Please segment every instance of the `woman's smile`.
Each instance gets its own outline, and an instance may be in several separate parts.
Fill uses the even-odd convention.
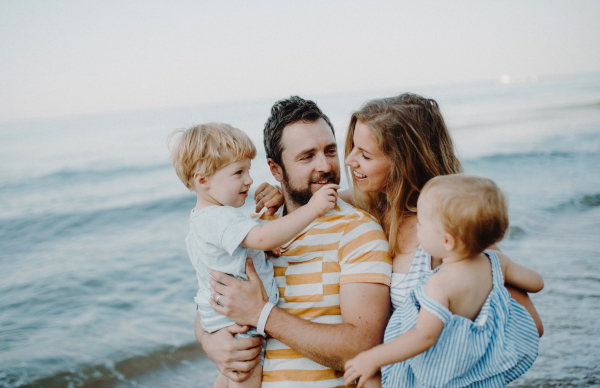
[[[352,151],[345,160],[345,164],[352,168],[354,177],[360,190],[364,192],[380,192],[385,190],[390,168],[390,161],[380,148],[372,131],[367,125],[357,120],[353,136],[353,141],[354,145]]]

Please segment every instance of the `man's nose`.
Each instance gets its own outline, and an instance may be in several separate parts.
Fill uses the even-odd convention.
[[[330,164],[328,159],[327,158],[324,154],[320,155],[319,156],[317,162],[318,163],[316,169],[317,171],[328,172],[331,170],[331,164]]]

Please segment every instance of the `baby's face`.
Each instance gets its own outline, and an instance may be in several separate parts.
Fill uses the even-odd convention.
[[[246,158],[229,164],[219,170],[208,179],[209,186],[208,193],[211,197],[219,203],[224,206],[240,207],[244,205],[250,187],[253,181],[249,173],[251,162],[250,158]]]
[[[434,257],[443,258],[447,253],[443,246],[444,238],[444,230],[438,214],[435,213],[433,207],[430,196],[435,195],[432,190],[428,190],[419,196],[417,204],[417,216],[418,220],[417,227],[417,233],[418,241],[423,249]]]

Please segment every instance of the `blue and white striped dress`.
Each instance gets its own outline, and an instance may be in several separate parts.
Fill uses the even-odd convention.
[[[539,338],[535,323],[525,308],[513,299],[504,286],[504,279],[496,253],[485,251],[492,264],[493,287],[480,312],[475,321],[453,314],[445,307],[425,294],[424,285],[430,274],[425,277],[420,286],[412,290],[407,301],[392,315],[385,332],[384,342],[389,342],[415,327],[420,307],[426,308],[442,320],[445,325],[435,345],[426,351],[408,360],[382,367],[382,388],[401,387],[502,387],[526,372],[537,357]]]

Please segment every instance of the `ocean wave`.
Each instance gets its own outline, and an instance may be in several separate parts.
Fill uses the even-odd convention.
[[[128,381],[132,378],[146,372],[159,369],[165,366],[170,366],[185,360],[192,360],[207,356],[196,342],[177,347],[167,346],[144,355],[137,355],[117,362],[107,361],[94,365],[83,365],[77,369],[71,368],[67,371],[61,371],[50,376],[33,379],[27,375],[19,376],[17,371],[0,373],[0,387],[42,388],[75,386],[84,388],[113,386],[115,383]]]
[[[3,241],[3,254],[18,252],[32,245],[58,238],[76,235],[94,234],[105,228],[117,225],[121,227],[130,223],[142,221],[171,213],[182,213],[185,218],[188,211],[194,206],[195,198],[190,195],[144,202],[124,207],[102,209],[98,210],[58,214],[52,213],[13,219],[5,219],[0,221],[0,241]]]
[[[492,120],[485,120],[472,122],[460,123],[453,125],[448,129],[453,130],[458,130],[482,127],[490,127],[529,122],[556,116],[561,114],[561,112],[582,109],[600,109],[600,101],[593,102],[590,102],[578,104],[556,105],[542,107],[535,109],[528,109],[523,111],[517,112],[519,115],[515,117]],[[515,110],[511,113],[514,114]]]
[[[499,162],[507,160],[524,159],[538,159],[542,158],[549,159],[573,159],[588,156],[600,155],[600,150],[593,150],[583,151],[575,150],[571,151],[561,150],[547,150],[545,151],[534,150],[526,152],[504,153],[499,153],[483,156],[471,160],[475,160],[489,162]]]
[[[478,159],[484,161],[496,162],[508,159],[540,158],[573,158],[582,154],[578,152],[558,151],[530,151],[532,152],[509,153],[501,154],[501,153],[485,156]]]
[[[600,207],[600,192],[595,194],[589,194],[581,195],[564,202],[552,207],[545,209],[550,212],[555,213],[559,213],[567,211],[585,211],[589,210],[593,208]]]
[[[506,233],[505,239],[514,240],[519,240],[527,236],[527,233],[524,228],[523,228],[519,226],[514,226],[510,225]]]
[[[2,183],[2,189],[16,189],[32,187],[63,185],[67,185],[72,182],[94,179],[116,179],[128,176],[137,176],[140,174],[152,173],[152,172],[172,169],[172,165],[169,163],[156,164],[143,166],[127,166],[99,169],[90,168],[74,169],[64,169],[52,172],[35,178],[27,177],[26,179],[20,178],[10,181],[6,181]]]

